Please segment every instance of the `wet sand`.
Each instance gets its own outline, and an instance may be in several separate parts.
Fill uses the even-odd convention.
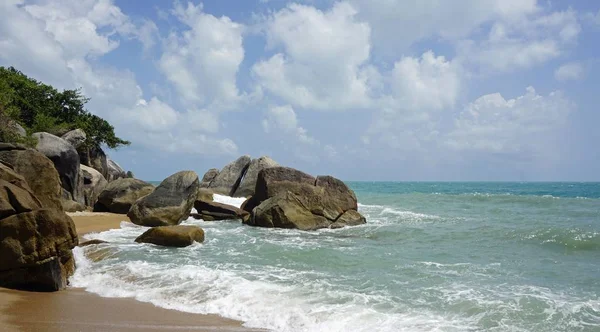
[[[52,332],[101,331],[258,331],[242,327],[240,322],[213,315],[192,314],[160,308],[151,304],[139,302],[133,299],[111,298],[104,298],[80,289],[68,289],[64,291],[49,293],[26,292],[0,288],[0,331],[6,332],[13,331],[27,332],[48,331]],[[106,230],[120,227],[121,221],[128,221],[127,216],[107,213],[83,213],[70,214],[76,225],[81,242],[85,241],[84,234]]]

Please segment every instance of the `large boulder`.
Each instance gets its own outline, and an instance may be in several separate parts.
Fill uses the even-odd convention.
[[[45,132],[40,132],[31,135],[38,140],[36,147],[37,150],[42,153],[52,161],[60,177],[61,185],[69,194],[71,199],[80,203],[84,203],[82,188],[79,186],[80,158],[75,148],[65,140],[61,138]]]
[[[250,217],[249,213],[237,207],[222,203],[199,200],[196,200],[194,204],[197,214],[192,214],[193,217],[197,219],[202,219],[206,221],[225,220],[238,220],[247,221]]]
[[[254,195],[256,184],[258,177],[259,172],[264,169],[278,166],[280,165],[268,156],[265,156],[252,160],[239,186],[235,192],[234,197],[248,197]]]
[[[4,175],[0,179],[0,219],[6,218],[13,215],[20,213],[33,211],[42,208],[41,203],[33,194],[25,182],[25,187],[20,186],[21,183],[14,184],[4,179]]]
[[[13,168],[10,165],[0,161],[0,179],[6,180],[8,182],[23,188],[29,188],[29,187],[26,180],[22,176],[15,172]]]
[[[80,203],[67,199],[62,199],[61,202],[62,207],[63,211],[68,212],[76,212],[85,211],[87,210],[86,206]]]
[[[209,189],[200,187],[202,188],[198,188],[197,198],[195,199],[207,202],[212,202],[214,199],[214,194]]]
[[[121,214],[127,214],[133,204],[139,199],[150,194],[155,190],[155,186],[141,180],[129,178],[122,178],[108,183],[98,197],[97,202],[94,206],[94,211],[105,212],[109,212]]]
[[[172,175],[161,182],[161,184],[150,194],[142,198],[135,202],[127,214],[131,221],[136,224],[150,227],[161,226],[177,225],[189,217],[191,210],[196,199],[199,187],[199,179],[197,174],[192,171],[182,171]]]
[[[85,141],[87,137],[84,131],[80,129],[74,129],[76,130],[72,130],[61,136],[61,138],[68,142],[70,144],[76,149],[80,147]]]
[[[107,181],[111,182],[117,179],[123,178],[127,178],[127,174],[122,167],[113,160],[111,159],[107,159],[108,174]]]
[[[174,247],[186,247],[191,245],[195,242],[203,243],[204,239],[204,232],[202,228],[194,226],[175,225],[177,226],[162,226],[151,228],[135,239],[135,242],[142,243],[149,243],[163,246]]]
[[[95,169],[99,172],[108,180],[109,176],[109,172],[108,163],[107,157],[103,150],[99,147],[91,146],[93,147],[79,147],[78,151],[80,158],[80,163],[87,166],[91,167]]]
[[[209,188],[210,185],[213,180],[219,175],[220,171],[216,168],[212,168],[207,171],[204,175],[200,183],[200,187],[203,188]]]
[[[37,210],[19,213],[0,220],[0,287],[18,288],[45,291],[56,291],[66,287],[68,277],[73,274],[75,265],[71,249],[78,244],[78,239],[74,224],[71,218],[61,211],[53,209],[41,209]]]
[[[330,176],[320,176],[315,178],[305,173],[287,167],[275,167],[262,170],[258,176],[255,195],[243,204],[244,211],[252,210],[252,218],[245,223],[253,226],[291,228],[310,230],[326,227],[337,228],[350,225],[358,225],[366,222],[365,218],[357,212],[357,201],[354,192],[350,189],[340,180]]]
[[[245,155],[230,163],[223,168],[220,172],[212,181],[209,186],[212,191],[218,194],[233,196],[243,177],[251,161],[250,156]]]
[[[81,165],[81,170],[83,177],[83,189],[84,193],[85,205],[88,206],[93,207],[97,201],[100,194],[105,188],[108,184],[107,180],[105,179],[103,175],[94,168],[83,165]]]
[[[262,202],[276,195],[282,186],[273,186],[274,183],[282,182],[287,183],[296,183],[314,185],[316,181],[316,178],[301,171],[288,167],[270,167],[259,171],[256,182],[254,195],[247,200],[242,206],[242,209],[250,212]]]
[[[24,178],[32,191],[42,204],[42,206],[47,208],[62,209],[60,201],[61,195],[61,184],[59,175],[51,160],[36,150],[28,149],[15,145],[5,144],[0,147],[0,161],[11,167],[17,173]]]

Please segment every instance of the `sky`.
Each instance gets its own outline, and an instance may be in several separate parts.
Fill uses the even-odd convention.
[[[387,181],[600,181],[600,111],[600,1],[472,0],[441,1],[437,0],[208,0],[204,1],[120,0],[1,0],[0,5],[0,66],[13,66],[28,75],[61,89],[80,88],[89,99],[88,110],[112,123],[118,136],[131,141],[131,146],[107,151],[111,158],[143,180],[160,180],[179,170],[190,169],[202,174],[211,167],[220,168],[241,155],[270,156],[281,164],[315,174],[330,174],[345,180]]]

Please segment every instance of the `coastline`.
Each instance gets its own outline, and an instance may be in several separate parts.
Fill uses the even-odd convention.
[[[158,307],[128,298],[105,298],[81,289],[70,288],[63,291],[48,293],[29,292],[0,288],[0,331],[63,331],[67,332],[84,331],[195,331],[260,331],[243,327],[241,322],[213,315],[192,314]],[[85,234],[119,228],[122,221],[128,220],[127,216],[118,214],[82,212],[69,214],[74,221],[81,242],[85,242]]]

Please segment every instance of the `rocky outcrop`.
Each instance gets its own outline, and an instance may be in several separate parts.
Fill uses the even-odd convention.
[[[61,185],[59,175],[54,166],[51,160],[39,152],[31,149],[27,149],[21,146],[9,144],[0,144],[0,160],[21,176],[27,183],[29,187],[45,208],[62,209],[60,201],[61,195]]]
[[[200,183],[200,188],[209,188],[210,185],[213,180],[219,175],[220,171],[216,168],[212,168],[207,171],[204,175]]]
[[[203,243],[204,239],[204,232],[202,228],[195,226],[188,226],[179,225],[175,226],[163,226],[151,228],[135,239],[135,242],[142,243],[149,243],[162,246],[175,247],[186,247],[191,245],[195,242]]]
[[[94,211],[103,212],[109,212],[121,214],[127,214],[133,204],[139,199],[152,193],[155,189],[154,185],[137,179],[121,178],[107,184],[102,192],[99,194],[97,202],[94,206]]]
[[[108,174],[107,181],[111,182],[117,179],[123,178],[127,178],[127,174],[120,165],[115,162],[114,160],[108,159],[107,160]]]
[[[237,220],[248,221],[251,215],[247,212],[234,206],[226,204],[214,202],[210,202],[199,200],[195,200],[194,207],[198,213],[191,215],[196,219],[201,219],[206,221],[227,220]]]
[[[5,165],[0,164],[0,287],[4,287],[48,291],[63,289],[67,283],[67,278],[74,272],[74,262],[71,250],[79,242],[73,222],[62,210],[43,208],[42,202],[36,197],[24,178]]]
[[[135,202],[127,214],[131,221],[136,224],[150,227],[161,226],[177,225],[189,217],[191,210],[196,199],[199,187],[199,182],[198,175],[192,171],[182,171],[172,175],[166,179],[150,194],[142,198]]]
[[[80,129],[74,129],[76,130],[72,130],[61,136],[61,138],[68,142],[70,144],[76,149],[78,149],[85,141],[87,137],[84,131]]]
[[[43,132],[39,133],[34,133],[32,136],[38,140],[36,147],[37,150],[42,153],[52,161],[59,175],[61,181],[61,185],[70,195],[70,199],[84,204],[83,193],[79,185],[79,181],[80,161],[79,156],[75,148],[62,138]]]
[[[210,182],[209,188],[215,193],[231,196],[235,193],[249,165],[251,160],[250,156],[245,155],[232,162],[225,166],[215,178]]]
[[[73,221],[64,212],[53,209],[40,209],[32,211],[19,213],[0,220],[0,287],[16,288],[43,291],[54,291],[66,288],[68,277],[73,274],[75,265],[71,249],[78,244],[78,239]]]
[[[93,168],[102,174],[108,182],[109,175],[108,162],[107,157],[103,150],[98,147],[93,146],[88,148],[86,147],[79,147],[78,151],[80,158],[80,163]]]
[[[195,199],[207,202],[212,202],[214,198],[213,195],[213,194],[209,189],[200,187],[202,188],[200,188],[198,189],[197,198]]]
[[[83,188],[85,204],[87,206],[93,207],[96,203],[100,194],[105,188],[108,184],[107,180],[106,180],[102,174],[93,168],[84,165],[80,165],[83,179]]]
[[[276,195],[282,187],[281,185],[273,185],[278,182],[314,185],[316,181],[316,178],[299,170],[287,167],[272,167],[261,170],[257,177],[254,195],[247,200],[242,206],[243,209],[250,212],[262,202]]]
[[[325,227],[336,228],[346,226],[362,224],[366,222],[365,218],[357,212],[357,202],[355,194],[342,181],[330,176],[320,176],[315,178],[305,173],[287,167],[276,167],[265,169],[259,173],[254,196],[244,203],[244,208],[252,210],[252,218],[245,223],[253,226],[287,228],[296,228],[304,230],[312,230]]]
[[[66,199],[62,199],[61,201],[62,209],[66,212],[75,212],[86,211],[87,207],[84,205],[80,203],[70,200]]]
[[[262,157],[258,158],[251,161],[247,170],[239,186],[235,192],[234,197],[248,197],[254,195],[254,192],[259,172],[264,169],[279,166],[274,160],[267,156]]]

